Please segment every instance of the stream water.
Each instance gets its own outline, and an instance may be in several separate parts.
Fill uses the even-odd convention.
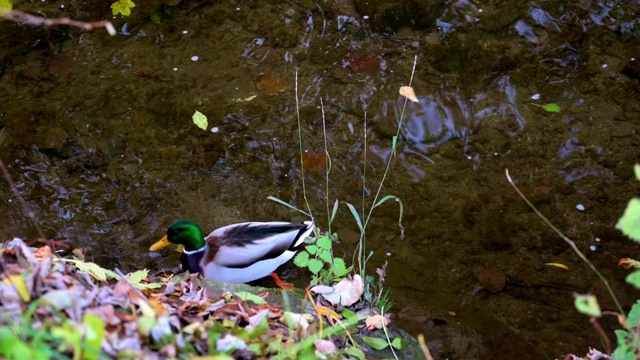
[[[68,16],[85,21],[111,19],[119,32],[111,38],[101,29],[39,28],[0,21],[0,156],[49,237],[84,249],[94,262],[124,270],[173,268],[178,253],[149,253],[147,249],[175,218],[192,218],[206,230],[240,221],[303,220],[299,215],[266,198],[271,195],[304,208],[296,106],[297,87],[303,148],[310,153],[305,176],[307,197],[321,228],[326,229],[325,174],[321,169],[325,130],[332,164],[328,199],[342,201],[332,229],[341,236],[335,253],[350,260],[358,238],[357,226],[344,203],[361,204],[364,178],[367,207],[371,205],[392,150],[393,139],[400,123],[400,138],[381,194],[399,196],[404,204],[404,239],[400,239],[397,204],[389,201],[375,210],[368,228],[367,247],[374,252],[369,270],[388,262],[386,284],[394,301],[392,321],[414,334],[424,333],[435,359],[517,358],[524,359],[555,358],[568,353],[585,354],[589,346],[605,349],[587,317],[575,312],[572,293],[596,293],[603,309],[616,310],[601,284],[565,243],[528,208],[506,181],[505,168],[532,202],[590,258],[610,282],[625,307],[640,295],[623,282],[627,271],[617,267],[618,258],[638,256],[638,247],[614,229],[614,224],[638,188],[631,168],[639,159],[640,4],[637,0],[609,1],[440,0],[436,1],[187,1],[172,7],[157,1],[137,2],[130,17],[111,18],[109,1],[15,1],[13,8],[50,17]],[[39,237],[8,186],[0,186],[0,239]],[[410,82],[415,57],[417,61],[412,83],[419,101],[406,103],[397,90]],[[307,275],[289,266],[283,276],[303,286]],[[197,109],[208,117],[208,130],[199,129],[190,118]],[[617,323],[612,316],[600,322],[612,339]],[[559,104],[560,112],[548,112],[540,105]],[[563,263],[569,270],[544,264]]]

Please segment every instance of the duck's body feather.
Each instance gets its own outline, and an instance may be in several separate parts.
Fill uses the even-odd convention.
[[[303,223],[275,222],[249,222],[230,225],[215,230],[205,238],[206,247],[196,250],[183,252],[182,262],[184,269],[193,272],[201,272],[204,277],[221,281],[242,283],[256,280],[268,275],[295,256],[298,249],[315,228],[314,224],[310,221]]]

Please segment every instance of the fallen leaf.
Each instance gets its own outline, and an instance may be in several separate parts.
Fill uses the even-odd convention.
[[[233,352],[230,350],[244,350],[248,348],[248,347],[244,341],[238,337],[228,334],[227,334],[217,340],[216,346],[216,350],[222,352],[228,352],[226,351]]]
[[[244,301],[250,301],[256,304],[266,304],[266,301],[261,297],[248,292],[236,292],[235,295],[239,298]]]
[[[368,330],[381,329],[384,327],[382,326],[387,326],[389,322],[390,321],[383,316],[378,314],[366,318],[365,323],[367,327]]]
[[[325,306],[320,305],[315,307],[316,310],[319,315],[324,316],[330,317],[333,319],[338,320],[342,319],[342,316],[333,310]]]
[[[419,101],[415,94],[413,87],[407,86],[401,86],[399,90],[400,95],[401,95],[407,98],[413,102],[414,102],[418,103]]]
[[[501,291],[505,287],[506,283],[506,278],[504,274],[493,265],[489,265],[482,268],[477,272],[476,276],[482,287],[492,293],[496,293]]]
[[[314,343],[315,347],[318,352],[322,354],[328,355],[336,353],[338,350],[336,346],[333,342],[333,341],[328,340],[318,339],[314,341]]]
[[[628,269],[635,268],[640,268],[640,261],[635,260],[630,258],[621,258],[618,263],[618,266],[628,270]]]
[[[52,254],[51,248],[48,246],[42,246],[44,247],[37,248],[34,253],[34,255],[38,260],[42,261],[42,260],[50,258]]]
[[[333,291],[329,293],[323,293],[322,296],[333,305],[349,306],[357,302],[361,297],[364,288],[362,279],[360,275],[356,274],[352,279],[348,278],[343,279],[333,287]],[[311,289],[314,293],[317,287]],[[326,290],[323,287],[322,290]]]
[[[309,321],[311,320],[311,316],[308,314],[303,314],[288,312],[284,312],[283,316],[280,318],[280,322],[286,325],[291,328],[296,329],[300,328],[305,332],[309,326]]]
[[[256,85],[258,89],[264,92],[269,95],[275,95],[279,93],[287,90],[288,84],[286,80],[280,77],[273,75],[264,75],[261,79]]]
[[[4,279],[4,283],[13,286],[20,297],[24,302],[29,302],[31,299],[29,292],[23,277],[20,275],[11,275]]]

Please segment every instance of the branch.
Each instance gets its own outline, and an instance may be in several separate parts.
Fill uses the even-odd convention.
[[[87,30],[91,30],[100,27],[104,27],[111,36],[115,36],[116,31],[113,25],[108,21],[89,22],[90,23],[73,20],[69,18],[55,18],[51,19],[32,15],[22,12],[14,10],[9,12],[5,9],[0,9],[0,18],[23,24],[33,25],[34,26],[44,26],[46,27],[56,25],[66,25],[78,27]]]

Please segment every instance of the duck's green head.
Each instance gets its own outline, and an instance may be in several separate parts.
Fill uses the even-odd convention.
[[[196,223],[190,220],[183,220],[176,220],[168,229],[166,234],[162,239],[155,243],[150,247],[150,251],[156,251],[172,244],[176,244],[183,245],[185,251],[194,251],[202,248],[206,245],[202,231]]]

